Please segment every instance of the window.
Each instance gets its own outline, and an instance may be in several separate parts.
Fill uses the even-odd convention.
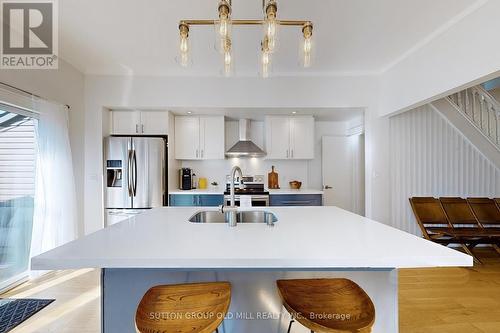
[[[13,283],[20,279],[28,271],[33,221],[36,165],[36,130],[37,122],[35,114],[0,103],[0,289]]]

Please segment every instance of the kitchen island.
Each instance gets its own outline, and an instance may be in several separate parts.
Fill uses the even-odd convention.
[[[335,207],[267,207],[259,209],[273,212],[278,220],[272,227],[262,223],[244,223],[232,228],[223,223],[192,223],[187,220],[199,210],[216,210],[212,208],[192,207],[167,207],[155,209],[97,232],[33,258],[32,268],[41,270],[95,268],[102,268],[102,333],[135,333],[134,319],[136,307],[145,292],[153,285],[208,281],[230,281],[232,285],[232,299],[229,314],[219,331],[223,333],[241,333],[286,332],[289,317],[281,304],[275,284],[276,279],[323,277],[346,277],[358,283],[372,299],[376,310],[376,319],[373,332],[398,333],[397,268],[417,267],[472,266],[472,257]],[[293,332],[309,332],[296,325]]]

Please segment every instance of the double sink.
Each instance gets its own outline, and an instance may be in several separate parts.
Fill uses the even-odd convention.
[[[237,223],[265,223],[271,225],[278,221],[277,217],[273,213],[265,211],[241,211],[236,213]],[[189,220],[189,222],[196,223],[227,223],[229,219],[229,213],[224,213],[217,211],[200,211],[193,215]]]

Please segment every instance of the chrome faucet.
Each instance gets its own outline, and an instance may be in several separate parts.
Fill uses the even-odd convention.
[[[238,172],[240,179],[240,184],[243,177],[242,171],[239,166],[234,166],[231,171],[230,176],[230,206],[220,205],[220,209],[222,213],[228,213],[228,225],[231,227],[235,227],[237,224],[237,208],[235,204],[235,177]]]
[[[234,166],[231,171],[230,186],[230,203],[231,207],[235,207],[235,181],[234,181],[236,174],[236,172],[238,172],[240,179],[240,184],[243,177],[242,172],[242,171],[239,166]]]

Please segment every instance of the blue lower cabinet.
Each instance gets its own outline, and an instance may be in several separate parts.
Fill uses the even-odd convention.
[[[180,194],[171,194],[170,197],[170,206],[178,206],[180,207],[185,206],[220,206],[223,202],[223,195],[202,195]]]
[[[170,206],[197,206],[196,201],[196,197],[195,195],[181,194],[179,195],[170,195]]]
[[[294,194],[277,194],[275,195],[270,195],[270,206],[322,206],[322,194],[302,194],[298,195]]]
[[[223,204],[224,200],[224,196],[222,195],[199,195],[200,206],[206,206],[204,207],[215,206],[219,206]]]

